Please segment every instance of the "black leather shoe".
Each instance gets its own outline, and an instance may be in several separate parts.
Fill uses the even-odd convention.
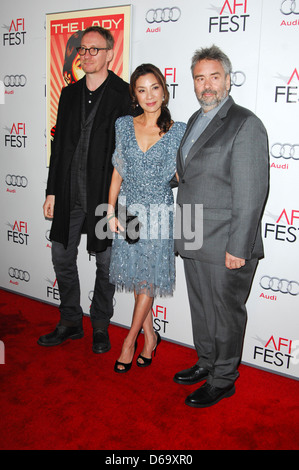
[[[108,331],[100,328],[95,328],[93,331],[93,344],[92,349],[94,353],[98,354],[108,352],[111,348],[111,346],[109,338]]]
[[[37,341],[39,345],[44,346],[55,346],[59,345],[68,339],[72,339],[73,340],[83,338],[84,334],[81,324],[80,326],[70,327],[62,325],[59,323],[54,331],[48,334],[41,336],[38,341]]]
[[[173,379],[176,383],[190,385],[195,384],[207,378],[209,374],[209,370],[207,370],[196,365],[192,367],[181,371],[176,374],[175,375]]]
[[[207,383],[206,383],[186,398],[185,402],[188,406],[200,408],[209,407],[217,403],[224,398],[227,398],[231,396],[235,393],[235,388],[234,384],[228,386],[224,388],[215,387]]]

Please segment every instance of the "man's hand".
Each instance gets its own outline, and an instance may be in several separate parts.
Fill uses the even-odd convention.
[[[49,218],[52,219],[54,215],[55,196],[53,195],[48,195],[45,202],[43,206],[43,210],[45,218]]]
[[[245,265],[245,259],[239,258],[232,255],[227,252],[226,251],[225,264],[226,268],[231,269],[238,269],[243,266]]]

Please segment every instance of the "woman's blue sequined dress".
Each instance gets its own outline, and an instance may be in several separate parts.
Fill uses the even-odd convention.
[[[175,267],[173,233],[173,196],[170,182],[176,172],[176,156],[179,145],[185,131],[186,125],[181,122],[175,122],[167,133],[145,153],[141,151],[136,140],[133,120],[131,116],[120,117],[116,122],[116,146],[112,161],[114,166],[123,179],[119,196],[119,202],[124,205],[131,214],[137,215],[141,223],[140,240],[134,244],[129,244],[117,233],[113,242],[110,269],[110,282],[116,285],[116,290],[129,292],[144,293],[150,296],[172,296],[175,286]]]

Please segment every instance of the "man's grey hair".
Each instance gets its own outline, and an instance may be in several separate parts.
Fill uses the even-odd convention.
[[[192,58],[191,69],[193,75],[194,68],[197,63],[202,60],[214,60],[219,61],[222,65],[226,76],[232,72],[232,65],[230,60],[227,55],[223,52],[221,50],[218,46],[214,45],[208,48],[203,48],[196,50]]]

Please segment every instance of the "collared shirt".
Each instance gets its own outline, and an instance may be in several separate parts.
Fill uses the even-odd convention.
[[[218,112],[220,109],[228,99],[228,95],[219,105],[206,113],[201,109],[194,123],[193,124],[188,136],[182,148],[183,157],[185,161],[191,148]]]
[[[108,76],[103,83],[95,90],[91,92],[87,87],[85,82],[85,118],[87,119],[88,116],[92,109],[94,104],[97,100],[100,94],[102,94],[108,80]]]

